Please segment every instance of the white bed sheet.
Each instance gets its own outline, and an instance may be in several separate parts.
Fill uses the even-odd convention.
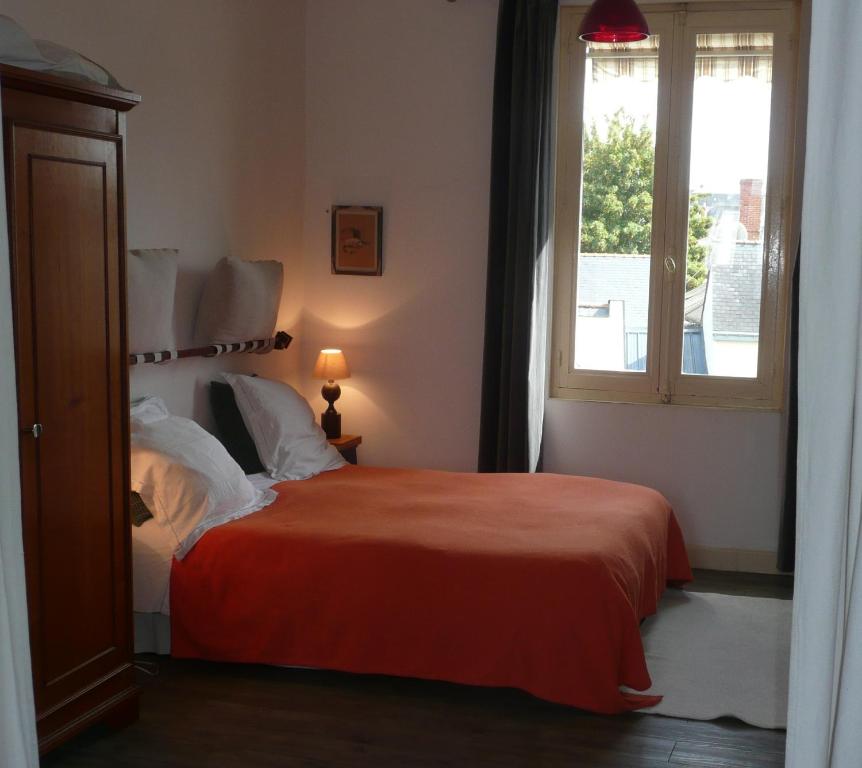
[[[177,546],[176,537],[153,518],[138,527],[132,526],[133,584],[134,611],[144,613],[160,613],[169,614],[169,582],[173,554]]]
[[[133,582],[134,611],[138,613],[160,613],[166,615],[170,615],[170,575],[173,556],[176,549],[176,537],[154,519],[150,519],[140,526],[132,526]],[[260,473],[247,476],[252,485],[259,490],[266,490],[277,482],[264,473]]]
[[[270,488],[274,485],[282,481],[274,479],[264,472],[252,474],[246,476],[253,486],[258,490],[266,490]]]

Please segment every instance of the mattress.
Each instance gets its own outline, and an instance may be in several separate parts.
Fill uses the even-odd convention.
[[[173,561],[171,580],[171,648],[176,657],[323,668],[360,673],[380,673],[480,685],[517,687],[549,700],[607,714],[654,705],[661,698],[621,692],[621,685],[640,691],[651,687],[639,630],[639,620],[655,612],[666,583],[687,581],[691,576],[682,536],[669,504],[659,492],[636,485],[561,475],[470,474],[350,466],[306,480],[278,484],[279,498],[270,507],[209,531],[183,561]]]

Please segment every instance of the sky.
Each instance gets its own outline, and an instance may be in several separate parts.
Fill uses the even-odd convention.
[[[690,191],[710,193],[739,193],[739,179],[750,178],[766,179],[771,99],[771,84],[749,77],[727,82],[712,77],[700,77],[695,80],[692,131],[692,158],[690,180]],[[599,128],[621,107],[648,123],[655,130],[658,88],[657,80],[644,83],[629,77],[595,83],[587,72],[584,115],[587,126],[594,120]]]

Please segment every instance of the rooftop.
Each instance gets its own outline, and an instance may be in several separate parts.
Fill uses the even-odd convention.
[[[620,300],[624,302],[625,320],[626,331],[646,330],[648,323],[650,268],[651,256],[647,254],[581,254],[578,264],[578,293],[577,302],[579,307],[590,305],[605,305],[610,300]]]

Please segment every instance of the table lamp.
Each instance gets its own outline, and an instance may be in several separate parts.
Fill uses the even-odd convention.
[[[321,414],[321,425],[328,439],[340,438],[341,434],[341,415],[335,410],[334,403],[340,396],[341,390],[335,380],[351,377],[343,352],[339,349],[322,349],[316,362],[313,373],[313,378],[327,380],[320,392],[329,405],[326,411]]]

